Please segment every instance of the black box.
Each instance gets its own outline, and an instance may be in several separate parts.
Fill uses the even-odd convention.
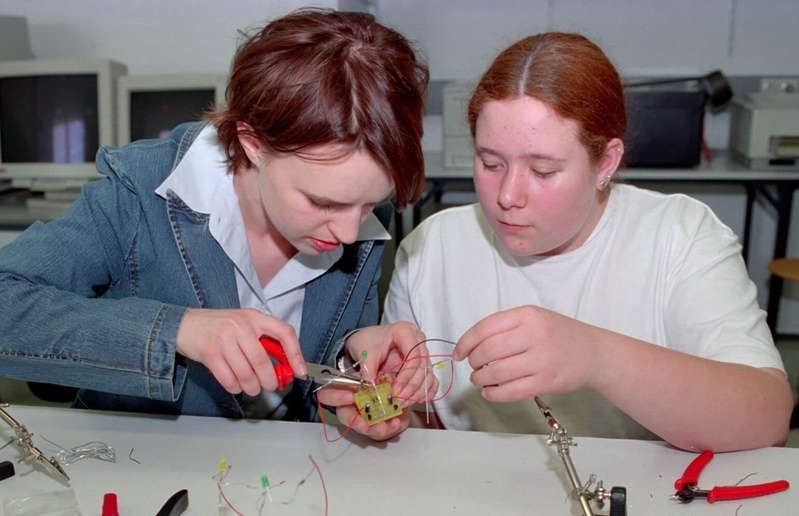
[[[706,99],[706,93],[702,91],[655,90],[628,88],[625,92],[627,109],[628,127],[625,139],[625,162],[628,167],[675,168],[690,168],[699,164],[701,159],[702,130]]]

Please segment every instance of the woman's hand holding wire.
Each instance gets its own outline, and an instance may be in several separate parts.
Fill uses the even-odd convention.
[[[478,322],[460,338],[453,352],[453,358],[460,361],[467,358],[473,370],[470,379],[473,384],[482,388],[482,394],[485,399],[498,402],[515,401],[543,394],[565,393],[591,387],[598,372],[592,360],[593,353],[590,344],[593,340],[592,333],[597,328],[537,306],[523,306],[491,314]]]
[[[399,322],[392,324],[364,328],[348,338],[345,347],[354,362],[360,361],[360,370],[368,384],[386,379],[391,381],[395,399],[406,409],[415,403],[420,403],[431,400],[438,390],[438,383],[432,372],[427,349],[423,342],[426,336],[409,322]],[[317,394],[320,402],[336,408],[336,414],[340,421],[358,432],[378,441],[388,439],[405,430],[409,425],[411,417],[410,410],[405,410],[402,415],[369,426],[359,413],[351,389],[331,385],[319,390]]]
[[[366,382],[372,382],[383,376],[393,377],[392,386],[395,397],[403,407],[424,401],[435,394],[438,385],[432,373],[427,348],[423,342],[426,338],[423,332],[410,322],[401,321],[396,323],[364,328],[348,338],[344,348],[354,360],[361,360],[360,369]]]
[[[267,335],[280,343],[295,374],[304,375],[307,370],[295,330],[291,325],[253,309],[191,309],[186,312],[177,336],[176,351],[187,358],[202,363],[228,392],[235,394],[243,392],[254,397],[264,390],[275,391],[278,387],[273,363],[259,341],[260,337]]]

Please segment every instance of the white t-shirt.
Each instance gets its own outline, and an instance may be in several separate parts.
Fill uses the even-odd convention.
[[[428,338],[456,342],[465,331],[488,314],[522,305],[538,305],[581,321],[668,348],[710,359],[785,370],[756,298],[756,289],[747,274],[736,235],[705,205],[685,195],[667,195],[615,183],[603,216],[587,241],[577,250],[551,257],[513,257],[505,251],[488,226],[478,204],[444,210],[428,218],[401,243],[384,309],[384,322],[407,320],[415,322]],[[509,403],[488,403],[469,381],[470,367],[467,361],[454,364],[453,384],[447,395],[434,404],[438,415],[448,428],[521,433],[549,433],[549,427],[532,400]],[[656,437],[593,391],[544,396],[557,420],[573,435],[626,438],[652,438]],[[452,367],[435,368],[443,394],[449,387]],[[432,355],[448,355],[454,345],[433,341],[427,344]]]

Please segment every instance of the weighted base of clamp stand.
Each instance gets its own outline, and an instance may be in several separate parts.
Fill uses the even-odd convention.
[[[611,489],[610,502],[610,509],[609,516],[626,516],[626,487],[614,487]]]

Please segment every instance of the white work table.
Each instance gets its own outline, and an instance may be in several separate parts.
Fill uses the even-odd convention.
[[[104,492],[118,494],[120,516],[155,515],[167,499],[182,488],[189,491],[188,515],[236,514],[228,509],[220,512],[218,483],[212,477],[218,473],[221,458],[231,467],[225,480],[228,484],[247,483],[257,488],[227,485],[222,488],[240,514],[256,515],[262,475],[267,475],[272,488],[261,515],[325,515],[325,496],[320,478],[309,457],[313,457],[324,479],[330,515],[424,515],[491,516],[533,514],[548,515],[580,515],[582,510],[568,496],[570,485],[561,458],[542,436],[410,429],[389,443],[373,443],[353,433],[333,444],[326,441],[320,424],[185,417],[173,418],[15,405],[5,409],[33,435],[33,441],[49,458],[59,450],[45,439],[69,448],[100,440],[116,451],[116,463],[87,458],[64,467],[72,480],[67,484],[39,463],[15,464],[17,475],[0,482],[0,500],[73,488],[83,515],[99,515]],[[570,454],[582,482],[594,472],[608,490],[614,486],[627,487],[627,515],[736,515],[793,514],[799,506],[799,449],[772,448],[716,455],[700,477],[699,487],[709,489],[717,485],[747,484],[785,479],[794,484],[786,491],[759,498],[711,503],[700,498],[687,505],[671,499],[674,483],[695,456],[660,442],[576,438]],[[19,460],[23,456],[17,445],[0,449],[0,460]],[[14,434],[1,420],[0,437],[7,442]],[[328,427],[331,438],[340,434],[337,428]],[[609,505],[602,509],[594,512],[607,515]]]

